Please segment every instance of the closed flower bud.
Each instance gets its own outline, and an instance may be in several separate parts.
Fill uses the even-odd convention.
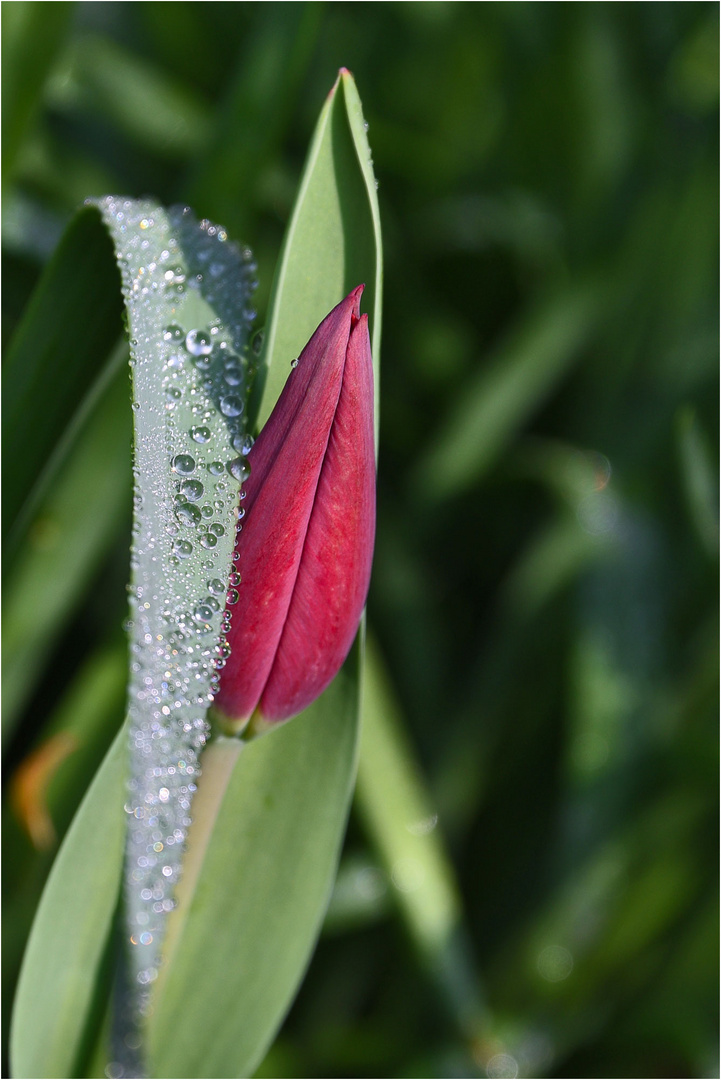
[[[373,374],[367,316],[358,312],[363,286],[358,286],[323,320],[295,363],[277,404],[249,453],[250,475],[244,486],[242,530],[238,533],[236,568],[241,576],[228,639],[232,651],[221,676],[216,708],[225,727],[239,733],[252,717],[255,732],[296,715],[318,697],[336,675],[354,640],[369,588],[375,528],[375,466],[373,416]]]

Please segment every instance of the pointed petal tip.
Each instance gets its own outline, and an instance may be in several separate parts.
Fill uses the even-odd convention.
[[[360,318],[360,305],[363,292],[365,288],[365,284],[363,283],[357,286],[350,292],[346,298],[346,300],[353,299],[353,303],[352,314],[356,320]]]

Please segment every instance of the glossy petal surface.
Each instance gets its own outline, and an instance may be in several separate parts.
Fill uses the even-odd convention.
[[[346,657],[356,631],[368,589],[375,525],[375,470],[373,436],[373,375],[366,316],[359,317],[360,285],[326,317],[308,343],[291,373],[276,406],[249,455],[251,474],[246,484],[245,515],[237,543],[238,565],[242,578],[228,639],[233,652],[223,673],[217,701],[218,709],[240,727],[260,705],[261,721],[283,721],[306,707],[329,683]]]

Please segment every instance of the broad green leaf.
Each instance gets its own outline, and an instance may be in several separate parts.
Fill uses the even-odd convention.
[[[112,245],[94,210],[86,207],[76,215],[45,272],[11,344],[5,362],[4,376],[2,449],[6,462],[13,462],[5,471],[2,500],[3,514],[3,536],[7,538],[6,559],[18,545],[62,455],[67,451],[73,436],[103,390],[102,374],[120,333],[121,303],[118,272],[114,264]],[[29,428],[34,437],[27,438]]]
[[[85,797],[59,852],[39,906],[21,972],[12,1021],[10,1052],[13,1076],[21,1077],[53,1078],[83,1075],[76,1071],[86,1041],[99,979],[121,883],[125,830],[123,806],[127,768],[127,730],[122,727]]]
[[[172,1076],[184,1071],[215,1077],[248,1075],[263,1055],[294,994],[318,932],[330,892],[354,777],[359,703],[359,641],[340,674],[320,699],[296,720],[250,744],[240,754],[228,741],[212,744],[203,762],[197,806],[210,805],[191,828],[189,859],[181,885],[181,903],[169,922],[167,962],[161,970],[148,1031],[152,1075]],[[321,113],[286,239],[274,288],[265,353],[272,374],[266,383],[260,416],[267,418],[287,376],[289,364],[327,312],[359,281],[367,282],[375,338],[380,320],[380,251],[375,194],[360,111],[349,74],[342,74]],[[223,1007],[218,1007],[218,987],[223,987]]]
[[[93,414],[89,417],[34,517],[5,588],[3,600],[3,729],[6,738],[33,689],[57,637],[99,568],[101,558],[115,538],[119,524],[130,509],[130,407],[126,372],[119,371],[105,390]]]
[[[194,810],[198,830],[191,829],[188,864],[179,888],[180,902],[169,931],[167,968],[162,972],[149,1032],[151,1076],[249,1077],[269,1045],[308,962],[309,951],[319,931],[330,892],[353,784],[357,729],[359,647],[329,689],[304,714],[277,731],[242,746],[239,741],[217,738],[207,749]],[[232,770],[220,809],[212,805],[222,794],[226,770]],[[204,826],[205,807],[209,802],[208,816],[215,822],[209,835]]]
[[[343,69],[320,114],[307,159],[274,282],[263,355],[267,376],[260,407],[259,424],[265,423],[286,380],[291,360],[297,357],[319,323],[354,287],[363,282],[366,286],[362,307],[368,312],[375,368],[377,401],[381,314],[382,254],[378,205],[368,143],[359,99],[352,76]]]

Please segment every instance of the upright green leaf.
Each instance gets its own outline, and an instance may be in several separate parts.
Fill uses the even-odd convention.
[[[200,1077],[249,1076],[263,1055],[294,994],[316,938],[329,896],[353,784],[358,726],[361,647],[358,641],[340,674],[318,701],[292,722],[250,744],[240,754],[228,739],[212,745],[204,761],[179,906],[169,921],[166,964],[161,970],[148,1032],[151,1075],[172,1076],[189,1071]],[[321,112],[276,276],[265,354],[271,369],[260,411],[263,419],[269,414],[286,378],[289,364],[326,313],[360,280],[367,284],[376,345],[380,314],[380,250],[377,210],[361,114],[350,75],[343,73]]]
[[[263,356],[267,374],[259,415],[260,426],[266,421],[287,377],[289,364],[299,353],[323,317],[360,282],[366,285],[362,308],[369,312],[377,391],[381,317],[382,255],[378,205],[366,133],[357,91],[351,75],[343,69],[321,112],[307,159],[274,281]]]

